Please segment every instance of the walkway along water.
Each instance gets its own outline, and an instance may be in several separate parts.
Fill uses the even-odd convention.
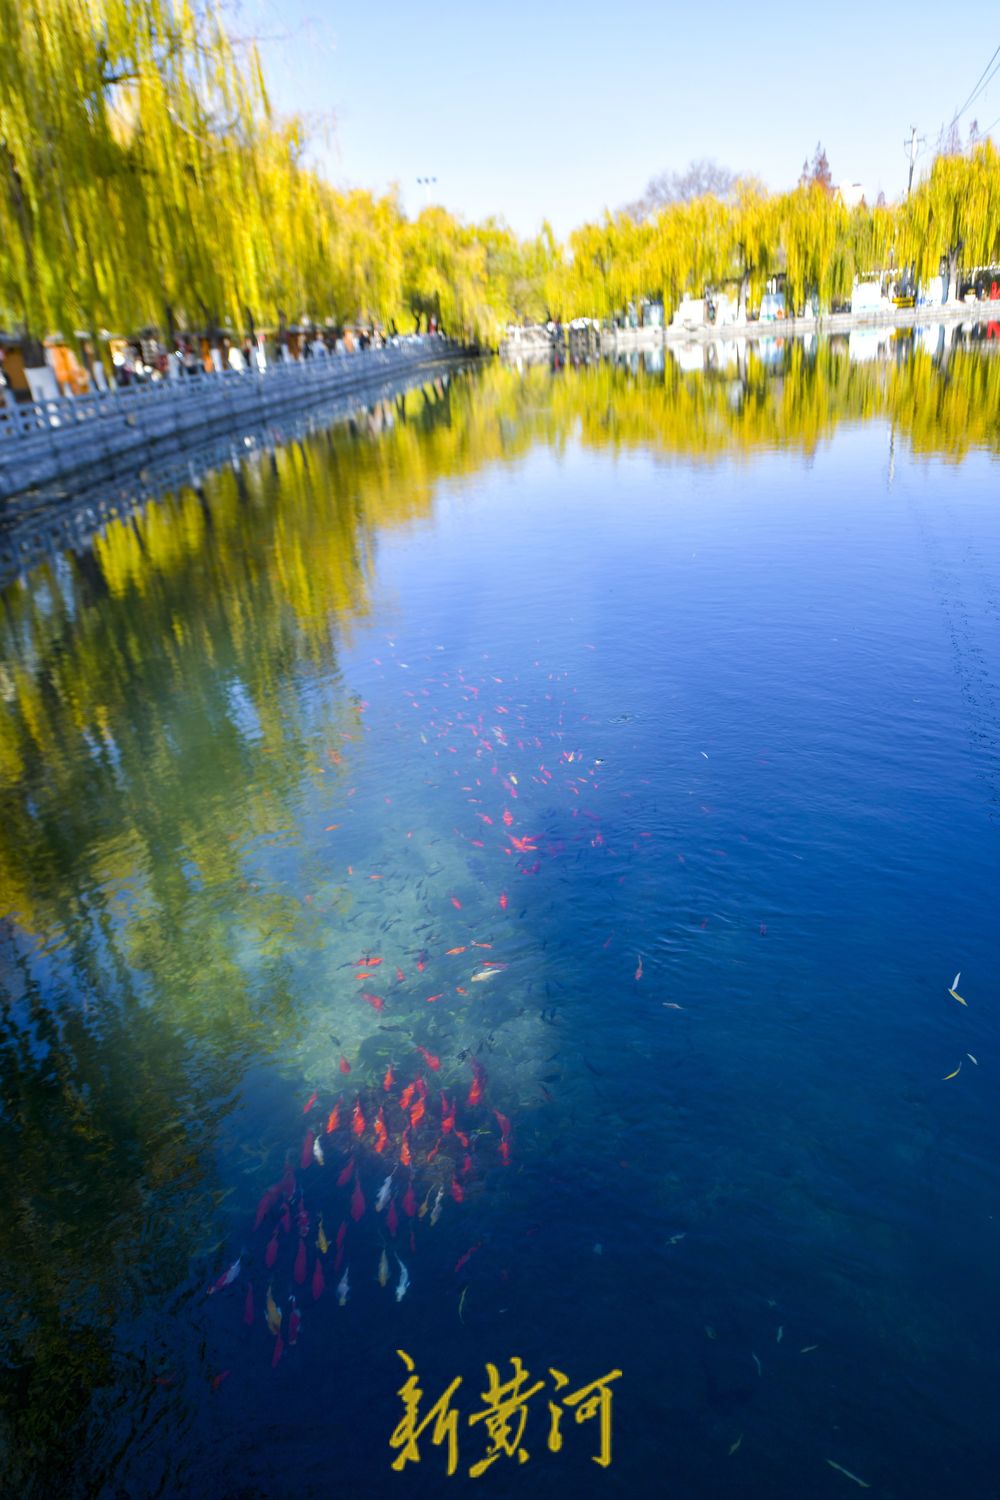
[[[136,468],[148,462],[164,446],[184,446],[245,425],[261,426],[283,412],[367,391],[423,370],[456,363],[467,355],[452,342],[434,336],[395,347],[271,366],[265,371],[227,371],[192,379],[137,386],[52,401],[0,405],[0,503],[45,485],[92,482],[123,467]]]

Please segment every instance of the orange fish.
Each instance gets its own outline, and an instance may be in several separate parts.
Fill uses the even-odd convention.
[[[314,1091],[303,1108],[303,1114],[307,1114],[316,1102],[318,1095]]]
[[[343,1055],[341,1055],[339,1065],[340,1072],[345,1075],[350,1073],[351,1067],[349,1063]]]
[[[376,1012],[381,1012],[384,1007],[384,1001],[382,997],[368,992],[362,992],[362,999],[367,1003],[371,1005]]]
[[[502,815],[504,824],[509,827],[513,824],[514,819],[509,809],[504,809],[503,815]]]
[[[405,975],[401,968],[397,967],[396,970],[396,978],[397,982],[403,982],[405,979]]]
[[[352,1116],[352,1129],[354,1134],[359,1137],[364,1133],[365,1125],[365,1119],[360,1105],[360,1101],[357,1101],[353,1109]]]
[[[338,1128],[340,1116],[340,1106],[338,1102],[329,1113],[326,1125],[326,1134],[331,1133]]]
[[[481,1102],[483,1094],[482,1086],[485,1075],[481,1065],[473,1060],[472,1065],[474,1072],[473,1082],[470,1088],[467,1101],[470,1106],[475,1106]]]
[[[394,1082],[394,1075],[391,1063],[387,1067],[383,1082],[383,1089],[387,1092],[391,1090]]]
[[[433,1161],[439,1152],[443,1141],[443,1137],[439,1137],[433,1148],[428,1153],[426,1159],[426,1163],[429,1164]]]
[[[404,1111],[409,1109],[416,1091],[416,1087],[415,1083],[411,1083],[404,1088],[399,1100],[400,1106]]]
[[[374,1126],[376,1142],[375,1149],[377,1154],[381,1154],[388,1142],[388,1133],[385,1125],[383,1108],[379,1107]]]
[[[512,835],[508,835],[510,842],[519,853],[537,852],[535,841],[537,836],[527,836],[520,838]]]
[[[417,1049],[421,1054],[430,1069],[436,1072],[440,1070],[440,1061],[438,1057],[431,1053],[421,1045],[415,1044]]]
[[[505,892],[500,894],[499,901],[500,908],[505,911],[508,906],[508,898]]]
[[[410,1112],[410,1124],[415,1129],[425,1114],[425,1105],[423,1100],[418,1100]]]
[[[442,998],[444,992],[439,992],[431,996],[425,998],[427,1003],[432,1003]]]
[[[467,951],[466,946],[460,946],[458,947],[453,947],[452,949],[446,950],[446,957],[463,953]]]
[[[412,1158],[407,1137],[408,1133],[405,1129],[401,1138],[400,1157],[400,1161],[403,1166],[409,1167],[412,1163]]]

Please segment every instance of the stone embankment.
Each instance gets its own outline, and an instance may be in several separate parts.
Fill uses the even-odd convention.
[[[671,324],[667,327],[581,329],[580,343],[602,356],[656,349],[673,344],[707,343],[740,339],[751,340],[841,334],[870,329],[1000,321],[1000,302],[987,300],[910,308],[893,308],[863,312],[720,324],[706,323]],[[545,328],[510,329],[500,351],[511,358],[547,357],[555,349],[577,341],[577,332],[566,325],[553,332]]]
[[[126,466],[138,470],[167,450],[177,451],[219,435],[265,425],[304,408],[356,395],[360,400],[396,381],[408,381],[414,374],[455,364],[466,357],[459,347],[433,336],[382,349],[279,364],[262,371],[227,371],[50,401],[15,404],[9,396],[0,406],[0,511],[16,497],[51,486],[72,489],[121,472]]]

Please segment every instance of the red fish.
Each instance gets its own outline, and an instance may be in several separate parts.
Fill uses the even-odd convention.
[[[415,1080],[417,1097],[422,1100],[426,1101],[428,1091],[426,1083],[422,1075]]]
[[[317,1092],[313,1092],[303,1109],[303,1113],[307,1114],[316,1102],[318,1096]]]
[[[509,809],[504,809],[502,816],[504,824],[508,827],[512,826],[514,820],[512,814]]]
[[[368,992],[362,992],[362,999],[371,1006],[377,1012],[381,1012],[384,1008],[384,999],[381,997]]]
[[[300,1168],[304,1170],[309,1166],[312,1160],[312,1153],[314,1134],[312,1130],[308,1130],[304,1138],[300,1162]]]
[[[230,1370],[226,1369],[217,1374],[212,1380],[211,1385],[212,1392],[217,1392],[220,1388],[225,1379],[230,1375]]]
[[[270,1269],[274,1265],[278,1251],[278,1230],[276,1228],[266,1248],[264,1258],[266,1267]]]
[[[291,1229],[291,1218],[290,1205],[286,1202],[282,1209],[278,1224],[278,1228],[284,1232],[289,1233]]]
[[[340,1106],[338,1102],[330,1112],[327,1121],[325,1129],[327,1134],[331,1133],[338,1128],[340,1120]]]
[[[493,1113],[498,1122],[501,1132],[501,1138],[506,1141],[509,1137],[511,1132],[511,1124],[510,1119],[494,1108]]]
[[[368,957],[362,960],[356,961],[356,967],[362,968],[367,967],[371,968],[379,966],[383,961],[381,957]]]
[[[308,1235],[310,1223],[309,1215],[304,1206],[304,1200],[300,1200],[296,1213],[296,1223],[299,1234],[304,1237]]]
[[[506,893],[502,892],[499,898],[500,909],[506,911],[508,904],[508,898]]]
[[[451,896],[450,899],[451,903],[456,910],[461,910],[461,902],[455,896]]]
[[[456,1126],[454,1131],[456,1138],[463,1147],[464,1149],[468,1150],[469,1144],[469,1137],[463,1132],[459,1130]]]
[[[341,1223],[338,1229],[335,1242],[336,1249],[338,1252],[342,1250],[345,1241],[347,1226],[346,1220]]]
[[[391,1062],[387,1067],[383,1082],[383,1088],[385,1092],[389,1092],[394,1084],[395,1079]]]
[[[463,1176],[471,1174],[472,1169],[472,1160],[470,1155],[466,1154],[463,1160],[461,1171]]]
[[[254,1321],[254,1301],[252,1284],[248,1284],[247,1289],[244,1308],[243,1321],[247,1326],[251,1326]]]
[[[282,1179],[275,1187],[272,1191],[277,1191],[278,1195],[286,1199],[290,1199],[294,1193],[295,1189],[295,1175],[290,1163],[286,1163],[286,1168]]]
[[[453,1175],[450,1188],[451,1195],[456,1202],[461,1203],[464,1199],[464,1191],[457,1178]]]
[[[283,1339],[280,1329],[276,1336],[272,1360],[272,1368],[276,1368],[282,1356],[284,1347]]]
[[[501,1140],[498,1149],[498,1153],[502,1164],[506,1166],[510,1164],[510,1150],[509,1143],[505,1140]]]
[[[386,1218],[387,1226],[391,1236],[395,1237],[398,1226],[398,1217],[395,1205],[395,1200],[391,1198]]]
[[[375,1120],[374,1129],[376,1139],[375,1148],[377,1154],[381,1154],[388,1142],[388,1133],[384,1121],[384,1113],[382,1108],[380,1108]]]
[[[395,973],[396,978],[397,982],[403,983],[405,979],[405,975],[403,971],[397,966]]]
[[[352,1195],[350,1212],[353,1219],[357,1222],[363,1216],[365,1209],[365,1200],[361,1191],[360,1182],[356,1179]]]
[[[293,1277],[297,1284],[301,1284],[305,1282],[307,1263],[307,1256],[305,1240],[300,1238],[293,1269]]]
[[[442,998],[444,992],[439,992],[431,996],[426,997],[426,1002],[431,1003],[435,1002],[441,998]]]
[[[254,1230],[258,1229],[265,1218],[270,1212],[277,1200],[280,1192],[280,1187],[270,1187],[262,1197],[258,1205],[254,1225]]]
[[[349,1182],[355,1171],[355,1164],[353,1156],[341,1171],[337,1178],[337,1186],[344,1186]]]
[[[411,1127],[416,1128],[425,1114],[425,1105],[423,1100],[419,1099],[413,1107],[410,1113],[410,1121]]]
[[[406,1192],[402,1200],[402,1207],[404,1212],[411,1218],[415,1215],[417,1206],[413,1189],[412,1181],[408,1184]]]
[[[436,1072],[440,1070],[440,1059],[421,1045],[415,1044],[418,1051],[423,1057],[426,1063],[431,1070]]]
[[[351,1066],[345,1057],[341,1055],[339,1063],[339,1069],[341,1073],[345,1075],[351,1073]]]
[[[317,1256],[311,1286],[312,1295],[314,1300],[319,1300],[325,1288],[325,1280],[321,1260]]]
[[[296,1344],[301,1325],[301,1316],[299,1312],[298,1307],[293,1296],[291,1299],[291,1308],[289,1316],[288,1325],[289,1336],[288,1341],[289,1347],[293,1347]]]
[[[467,1264],[474,1254],[481,1246],[483,1242],[476,1242],[465,1252],[456,1261],[454,1269],[455,1273],[459,1271]]]
[[[637,981],[641,980],[643,975],[643,964],[641,954],[638,958],[637,967],[635,971],[634,978]]]
[[[352,1130],[355,1135],[360,1138],[363,1134],[365,1129],[365,1118],[359,1100],[356,1102],[352,1112]]]
[[[466,1101],[470,1107],[477,1105],[481,1102],[483,1091],[482,1086],[485,1075],[481,1065],[473,1060],[472,1065],[474,1073],[473,1081]]]

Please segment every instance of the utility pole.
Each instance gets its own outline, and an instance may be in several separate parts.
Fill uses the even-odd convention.
[[[917,130],[915,125],[911,125],[911,135],[909,141],[903,141],[904,151],[908,151],[909,157],[909,168],[907,194],[907,198],[910,198],[915,163],[917,156],[917,144],[923,144],[925,138],[917,136]]]

